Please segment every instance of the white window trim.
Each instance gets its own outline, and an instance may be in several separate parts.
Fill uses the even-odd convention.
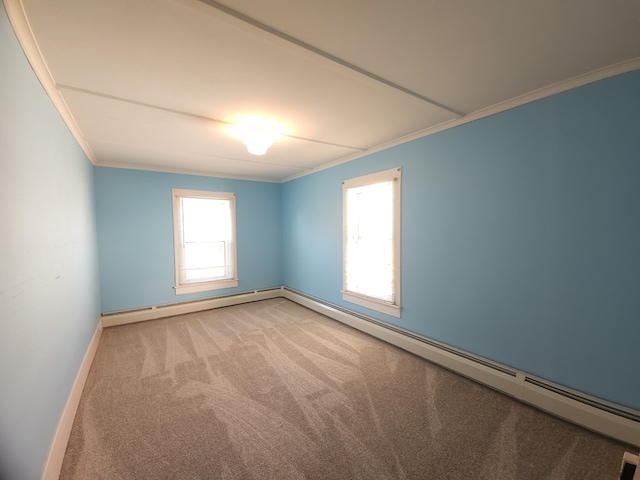
[[[175,282],[174,289],[176,295],[238,287],[237,268],[236,227],[236,209],[235,194],[228,192],[219,192],[179,189],[172,189],[173,224],[174,230],[174,264]],[[229,200],[231,203],[231,228],[233,239],[231,243],[231,256],[233,260],[234,278],[185,284],[181,284],[179,273],[181,263],[182,251],[180,246],[181,242],[181,219],[179,214],[180,208],[180,198],[204,198]]]
[[[343,290],[343,300],[392,316],[399,318],[401,317],[401,305],[384,302],[378,299],[359,295],[353,292],[348,292]]]
[[[401,253],[400,249],[401,243],[401,168],[395,168],[379,172],[343,181],[343,287],[342,292],[344,300],[397,318],[401,318]],[[387,182],[392,180],[397,182],[394,191],[394,274],[395,295],[394,303],[386,302],[376,298],[368,297],[346,289],[346,256],[347,234],[347,203],[346,198],[348,189],[359,187],[382,182]]]

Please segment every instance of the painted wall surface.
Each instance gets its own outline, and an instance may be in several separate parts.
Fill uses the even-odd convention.
[[[6,15],[4,7],[0,7],[0,178],[2,185],[0,191],[0,332],[0,479],[33,480],[41,477],[50,445],[82,360],[99,321],[99,299],[93,193],[93,168],[69,132],[30,67],[17,41]]]
[[[640,410],[640,384],[637,371],[640,328],[640,72],[635,71],[565,92],[286,183],[283,188],[284,285],[591,395]],[[342,301],[342,227],[341,184],[342,180],[398,166],[403,167],[402,218],[402,317],[398,320]]]
[[[98,167],[95,175],[97,224],[98,232],[102,311],[110,312],[170,303],[279,286],[282,282],[281,237],[281,185],[271,183]],[[236,288],[181,295],[175,295],[172,199],[172,188],[232,192],[236,193],[236,227],[239,283]]]

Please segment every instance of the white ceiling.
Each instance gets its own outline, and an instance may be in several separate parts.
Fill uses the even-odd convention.
[[[5,0],[11,17],[17,9],[26,17],[25,28],[11,18],[22,42],[28,32],[48,70],[51,94],[85,151],[96,165],[203,174],[227,177],[281,181],[391,145],[494,111],[489,108],[507,101],[553,85],[549,92],[561,90],[562,82],[580,77],[583,83],[621,71],[640,68],[640,0],[221,0]],[[287,130],[263,157],[249,154],[240,140],[228,133],[228,126],[245,116],[264,116],[282,123]],[[26,50],[33,64],[35,54]]]

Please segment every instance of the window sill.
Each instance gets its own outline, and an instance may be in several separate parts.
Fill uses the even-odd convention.
[[[399,318],[401,317],[401,308],[399,305],[395,305],[369,298],[346,292],[343,291],[343,300],[383,313],[392,316]]]
[[[238,286],[238,279],[230,279],[228,280],[224,280],[209,282],[205,282],[183,285],[178,285],[174,287],[175,294],[178,295],[208,291],[224,289],[229,288],[233,288]]]

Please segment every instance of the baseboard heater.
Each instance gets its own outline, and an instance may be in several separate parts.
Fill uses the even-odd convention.
[[[410,352],[448,369],[554,415],[593,431],[631,445],[640,447],[640,411],[628,408],[604,401],[567,388],[433,340],[294,290],[284,287],[283,292],[284,297],[327,316]]]
[[[102,327],[109,327],[184,314],[263,300],[280,297],[282,296],[282,287],[270,288],[201,299],[177,303],[173,303],[123,311],[103,313],[101,316]]]

